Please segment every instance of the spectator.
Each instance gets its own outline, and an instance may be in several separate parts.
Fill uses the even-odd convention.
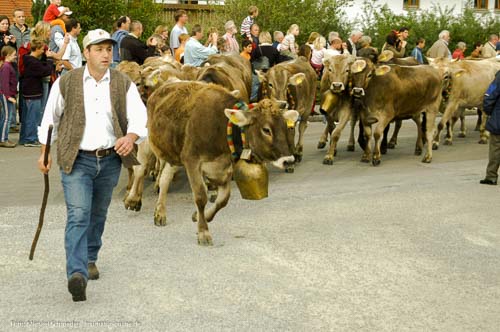
[[[471,54],[470,57],[471,58],[481,58],[482,56],[482,50],[483,46],[481,42],[476,42],[474,45],[474,49]]]
[[[160,34],[154,33],[148,40],[156,39],[156,48],[154,54],[154,56],[158,56],[171,55],[169,47],[166,44],[164,37]]]
[[[448,44],[450,39],[450,35],[449,31],[445,30],[444,30],[439,33],[439,38],[431,47],[427,52],[427,56],[431,58],[435,58],[442,57],[451,59],[451,53],[448,47]]]
[[[484,179],[479,181],[482,184],[493,185],[497,185],[498,171],[500,164],[500,71],[497,72],[493,81],[488,88],[484,96],[483,103],[483,110],[486,115],[488,115],[488,119],[486,125],[486,129],[490,132],[489,151],[489,159],[486,171],[486,175]]]
[[[139,39],[143,32],[143,27],[141,22],[137,21],[132,21],[130,26],[131,30],[128,36],[127,36],[122,39],[120,49],[121,61],[127,60],[128,61],[133,61],[141,65],[144,63],[145,59],[149,57],[154,55],[156,51],[157,41],[153,38],[149,37],[146,44]]]
[[[16,104],[17,86],[18,82],[16,72],[12,64],[16,59],[16,49],[11,46],[4,46],[0,51],[0,59],[5,59],[2,61],[0,60],[0,138],[0,147],[12,148],[16,146],[16,144],[8,140],[9,131],[13,120],[15,123],[15,112]]]
[[[167,25],[159,25],[155,28],[154,33],[155,34],[160,35],[164,42],[166,43],[168,40],[169,33]]]
[[[270,33],[267,31],[263,31],[259,34],[259,38],[260,44],[256,49],[252,51],[251,56],[251,61],[252,63],[256,61],[263,56],[267,57],[269,61],[269,68],[280,62],[280,55],[278,51],[272,46],[272,39]]]
[[[362,36],[358,41],[360,48],[357,52],[357,55],[361,57],[369,58],[373,63],[377,63],[378,59],[378,50],[371,46],[372,39],[368,36]]]
[[[463,42],[458,42],[457,45],[457,47],[453,53],[452,56],[453,59],[457,59],[462,60],[465,58],[464,53],[466,49],[466,44]]]
[[[257,7],[255,6],[250,6],[248,10],[248,14],[249,14],[242,22],[240,29],[240,31],[242,39],[247,39],[252,40],[251,35],[251,27],[254,23],[255,18],[258,16],[259,12]]]
[[[78,36],[81,31],[81,27],[79,22],[75,18],[71,18],[66,25],[66,30],[70,36],[70,42],[68,45],[62,58],[62,60],[64,67],[62,74],[74,69],[82,66],[82,54],[80,48],[78,44]]]
[[[404,57],[406,49],[406,41],[400,39],[399,32],[398,32],[394,30],[388,34],[386,38],[386,42],[383,47],[381,51],[387,50],[391,51],[394,55],[394,58],[400,58]]]
[[[72,13],[68,7],[65,7],[61,6],[61,0],[50,0],[50,4],[47,8],[45,12],[42,20],[49,23],[58,18],[64,14],[69,15],[73,14]]]
[[[16,40],[16,47],[19,51],[19,48],[29,42],[30,38],[30,31],[29,27],[25,24],[26,18],[25,13],[23,9],[18,8],[13,11],[14,23],[9,27],[10,34],[14,36]]]
[[[260,43],[259,39],[260,29],[259,25],[254,23],[251,27],[250,30],[252,45],[253,49],[255,49]]]
[[[188,20],[187,12],[183,10],[178,10],[175,14],[174,16],[176,23],[172,29],[171,33],[170,34],[170,47],[172,54],[175,54],[176,49],[179,48],[179,36],[184,33],[184,34],[188,34],[188,32],[185,26]]]
[[[339,34],[340,33],[333,31],[329,33],[328,38],[328,45],[330,46],[333,40],[336,39],[341,39]]]
[[[9,31],[10,21],[8,17],[3,15],[0,15],[0,51],[3,46],[9,45],[17,49],[16,43],[16,39],[14,35],[11,35]]]
[[[188,34],[184,34],[184,33],[179,36],[179,40],[180,46],[176,49],[175,54],[175,58],[177,62],[184,64],[184,56],[185,46],[190,37],[189,36]]]
[[[314,47],[314,42],[315,42],[317,38],[321,36],[318,32],[311,32],[306,43],[306,45],[310,47],[311,49],[311,51]]]
[[[496,57],[497,53],[496,49],[496,45],[499,40],[499,36],[495,34],[491,34],[488,42],[484,44],[482,51],[482,57],[485,58],[491,58]]]
[[[223,37],[225,41],[225,52],[228,53],[240,53],[239,49],[239,45],[235,37],[236,32],[237,34],[237,29],[235,24],[234,21],[230,20],[225,23],[225,30],[226,32]]]
[[[280,47],[280,52],[285,56],[296,58],[297,56],[297,50],[295,42],[295,38],[299,35],[300,32],[299,27],[297,24],[292,24],[289,28],[285,37]]]
[[[326,43],[326,39],[322,36],[318,36],[320,37],[317,37],[313,44],[311,59],[310,61],[312,66],[315,70],[319,78],[321,75],[321,73],[323,69],[323,60],[325,56],[326,48],[325,49]]]
[[[37,139],[37,128],[40,124],[43,112],[42,104],[43,90],[42,81],[44,77],[50,76],[52,69],[52,64],[47,60],[46,53],[46,42],[42,39],[32,39],[30,43],[31,45],[31,53],[24,56],[24,77],[22,81],[22,87],[23,95],[26,101],[26,114],[23,114],[23,121],[21,127],[19,144],[23,144],[28,147],[39,147],[40,145]]]
[[[65,13],[59,17],[61,18],[54,20],[50,23],[51,27],[50,37],[49,48],[52,52],[58,53],[63,44],[66,33],[66,23],[68,23],[70,19],[69,13]]]
[[[120,61],[120,52],[121,42],[129,33],[130,29],[131,19],[127,16],[121,16],[116,22],[117,30],[113,32],[111,37],[115,42],[113,49],[113,63],[112,67],[116,67],[116,66]]]
[[[409,28],[405,27],[401,27],[399,30],[398,34],[400,42],[400,47],[404,47],[405,48],[405,52],[404,52],[402,57],[405,57],[406,51],[407,41],[409,37]],[[401,49],[400,50],[401,52]]]
[[[352,55],[357,56],[357,43],[359,40],[363,35],[363,33],[362,32],[358,30],[355,30],[351,32],[350,36],[347,41],[347,52]]]
[[[202,63],[207,60],[208,56],[217,53],[217,47],[218,33],[212,33],[209,37],[207,41],[210,46],[203,46],[200,42],[203,36],[203,32],[201,26],[197,24],[192,28],[191,38],[187,42],[185,47],[184,56],[184,63],[197,67],[201,66]]]
[[[252,43],[250,40],[246,39],[245,38],[242,42],[242,51],[240,54],[240,56],[250,61],[251,59],[251,55],[253,51]]]
[[[336,55],[340,55],[344,53],[348,53],[347,48],[347,44],[342,41],[340,37],[332,37],[332,39],[330,39],[330,44],[328,48],[326,49],[325,54],[325,58]]]
[[[279,46],[282,42],[284,38],[284,35],[282,31],[275,31],[273,35],[274,39],[274,41],[272,45],[275,48],[279,51],[280,51]]]
[[[415,48],[412,50],[411,55],[411,56],[415,58],[419,64],[423,64],[425,63],[424,61],[423,50],[425,46],[425,39],[423,38],[418,38]]]

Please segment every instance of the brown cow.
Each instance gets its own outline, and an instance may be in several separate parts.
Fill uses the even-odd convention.
[[[226,205],[229,199],[232,170],[231,152],[228,146],[226,128],[229,121],[245,129],[247,142],[254,158],[261,162],[272,161],[279,167],[283,167],[284,163],[294,160],[287,139],[287,122],[294,124],[299,114],[294,110],[283,111],[277,102],[269,99],[261,101],[253,108],[247,111],[232,108],[240,100],[226,89],[217,85],[200,82],[177,82],[164,84],[153,93],[148,101],[148,122],[150,145],[157,156],[166,162],[160,178],[160,194],[155,211],[155,225],[166,225],[166,196],[169,184],[177,167],[184,166],[191,186],[197,211],[196,216],[198,223],[198,243],[202,245],[212,245],[212,240],[207,223],[213,219],[216,213]],[[218,195],[213,206],[206,210],[207,200],[207,191],[205,180],[217,187]]]
[[[500,69],[500,63],[493,59],[488,59],[477,61],[466,60],[458,61],[452,61],[442,58],[429,59],[430,64],[440,72],[445,82],[448,86],[445,92],[445,97],[447,100],[445,109],[437,130],[433,145],[434,150],[439,147],[440,139],[440,134],[445,125],[451,118],[453,123],[450,126],[444,142],[445,145],[451,145],[453,137],[453,125],[456,121],[463,113],[466,108],[470,108],[477,107],[482,113],[482,105],[484,94],[494,77],[496,72]],[[486,116],[482,115],[483,120],[480,126],[480,144],[486,144],[488,139],[488,134],[485,129]],[[465,129],[462,125],[462,136],[465,136]]]
[[[422,130],[420,124],[420,113],[425,111],[427,119],[426,128],[427,152],[422,161],[428,163],[432,161],[432,147],[430,143],[433,137],[434,129],[434,121],[439,109],[441,101],[442,84],[441,77],[437,70],[429,66],[402,66],[394,65],[390,66],[384,65],[376,67],[369,59],[355,61],[351,67],[353,79],[353,94],[362,104],[361,118],[363,123],[365,137],[367,142],[362,161],[369,162],[371,153],[370,142],[372,130],[371,125],[377,123],[374,133],[375,145],[372,161],[374,166],[379,165],[381,160],[380,145],[384,129],[392,119],[402,119],[413,118],[417,123],[418,135],[415,153],[420,154],[422,150]]]
[[[294,149],[294,155],[297,161],[300,162],[303,154],[303,146],[304,134],[307,127],[307,121],[312,109],[315,100],[317,75],[308,61],[303,56],[293,60],[280,63],[272,67],[265,73],[257,71],[261,84],[262,96],[266,98],[273,98],[277,100],[288,102],[290,108],[296,109],[300,116],[299,133],[298,141]]]

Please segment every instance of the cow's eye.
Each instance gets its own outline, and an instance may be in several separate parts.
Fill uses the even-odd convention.
[[[271,90],[273,87],[271,83],[268,84],[268,85]]]
[[[272,134],[271,129],[267,127],[263,127],[262,130],[263,133],[268,136],[272,136]]]

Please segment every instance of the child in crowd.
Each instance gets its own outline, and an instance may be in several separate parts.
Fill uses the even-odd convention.
[[[423,38],[418,38],[417,42],[416,43],[416,47],[412,50],[411,55],[411,56],[415,58],[419,64],[424,64],[423,50],[425,46],[425,39]]]
[[[247,39],[251,40],[250,28],[254,23],[254,19],[258,16],[259,12],[257,7],[255,6],[250,6],[248,11],[249,15],[243,21],[240,28],[242,39]]]
[[[250,61],[251,60],[252,46],[252,41],[245,39],[242,43],[242,51],[240,54],[242,57]]]
[[[24,76],[22,82],[22,87],[23,95],[26,101],[26,109],[23,113],[23,120],[21,128],[19,144],[23,144],[28,147],[40,147],[37,137],[37,128],[40,124],[43,113],[42,103],[43,91],[43,78],[50,75],[52,71],[52,63],[47,60],[46,51],[46,42],[42,39],[33,39],[31,42],[31,53],[24,56]]]
[[[188,34],[181,33],[183,34],[179,35],[179,40],[180,46],[175,51],[175,60],[180,63],[183,64],[184,62],[184,54],[185,46],[190,37],[189,36]]]
[[[474,49],[471,54],[470,57],[473,58],[481,58],[482,56],[482,49],[483,45],[482,42],[476,42],[474,45]]]
[[[325,49],[326,43],[326,39],[322,36],[320,36],[316,38],[316,39],[313,43],[311,62],[312,67],[314,68],[318,75],[320,78],[323,67],[323,59],[325,55],[326,47]]]
[[[457,43],[457,46],[455,50],[452,55],[452,59],[455,59],[462,60],[465,58],[464,53],[466,49],[466,43],[465,43],[461,41]]]
[[[47,8],[45,12],[43,17],[43,21],[50,23],[52,21],[58,18],[62,15],[66,13],[67,15],[71,15],[73,13],[68,9],[70,8],[61,6],[61,0],[50,0],[50,4]]]
[[[296,24],[292,24],[288,30],[286,35],[280,47],[280,50],[283,55],[295,58],[297,57],[297,53],[298,51],[295,44],[295,39],[299,34],[299,26]]]
[[[16,146],[16,144],[8,140],[8,134],[13,121],[15,125],[15,114],[16,102],[17,86],[18,82],[15,69],[11,63],[16,61],[16,49],[11,46],[4,46],[0,51],[0,101],[1,105],[0,110],[0,147],[12,148]]]

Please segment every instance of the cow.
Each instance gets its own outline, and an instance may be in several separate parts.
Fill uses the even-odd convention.
[[[252,78],[252,68],[250,62],[246,59],[242,57],[237,54],[215,54],[210,56],[209,56],[205,64],[206,65],[227,67],[234,68],[236,71],[235,75],[239,77],[244,83],[249,97],[251,92]],[[244,91],[240,91],[240,93],[244,94]],[[232,91],[231,88],[226,86],[230,90]],[[198,81],[200,78],[198,75]]]
[[[261,94],[263,98],[272,98],[282,101],[287,101],[290,108],[296,109],[300,116],[300,122],[298,130],[299,135],[297,144],[293,147],[295,159],[298,163],[302,160],[304,135],[307,125],[307,121],[315,101],[317,76],[314,70],[308,61],[303,56],[296,59],[280,63],[272,67],[265,73],[261,71],[256,71],[261,83]],[[293,167],[287,170],[292,171]]]
[[[500,68],[500,63],[493,59],[488,59],[477,61],[465,60],[457,61],[453,61],[443,58],[429,59],[429,63],[434,67],[438,69],[441,74],[446,87],[445,86],[444,96],[447,101],[440,123],[438,124],[437,131],[433,144],[433,149],[438,149],[440,142],[440,134],[447,122],[452,118],[452,124],[448,127],[448,131],[444,143],[446,145],[452,145],[453,133],[453,125],[458,117],[463,116],[464,109],[476,107],[482,112],[482,103],[484,94],[488,86],[494,78],[495,74]],[[485,129],[486,116],[483,114],[480,126],[480,144],[486,144],[488,140],[488,134]],[[465,129],[462,123],[462,131],[460,136],[465,136]]]
[[[324,70],[320,85],[320,93],[321,99],[320,108],[320,112],[326,116],[327,124],[325,130],[318,143],[318,149],[325,148],[329,133],[331,136],[329,148],[324,158],[323,163],[327,165],[332,165],[337,148],[337,143],[340,137],[342,131],[349,120],[351,120],[351,129],[347,151],[354,151],[354,129],[356,121],[352,116],[350,81],[350,65],[357,59],[353,56],[347,55],[335,55],[324,60]],[[339,123],[335,127],[335,122]]]
[[[384,65],[376,67],[369,59],[355,60],[351,66],[353,90],[353,96],[361,103],[361,119],[363,123],[366,142],[365,150],[361,160],[369,163],[371,155],[370,141],[372,132],[371,124],[377,123],[373,136],[375,141],[372,163],[375,167],[380,164],[381,160],[380,144],[384,129],[393,119],[402,119],[413,118],[417,124],[418,132],[415,154],[420,154],[423,148],[422,137],[423,133],[420,124],[420,113],[425,111],[427,119],[426,127],[427,151],[422,161],[429,164],[432,159],[432,142],[434,130],[434,122],[441,102],[442,84],[441,76],[437,70],[429,66],[412,66]]]
[[[293,156],[287,140],[288,126],[294,126],[299,114],[293,110],[282,110],[286,105],[270,99],[262,100],[247,111],[234,107],[240,100],[235,93],[215,84],[202,82],[186,82],[164,83],[148,99],[148,124],[150,145],[155,154],[166,162],[160,177],[160,193],[155,210],[154,220],[156,225],[166,225],[166,197],[169,184],[177,168],[181,166],[185,167],[193,194],[196,210],[193,220],[198,222],[198,244],[203,245],[212,245],[213,241],[207,225],[214,217],[217,212],[227,204],[230,194],[230,187],[233,167],[232,156],[227,137],[228,121],[244,129],[246,134],[246,141],[254,159],[260,162],[271,162],[283,169],[285,162],[293,162]],[[215,203],[207,210],[207,188],[205,181],[217,188],[218,193]]]

